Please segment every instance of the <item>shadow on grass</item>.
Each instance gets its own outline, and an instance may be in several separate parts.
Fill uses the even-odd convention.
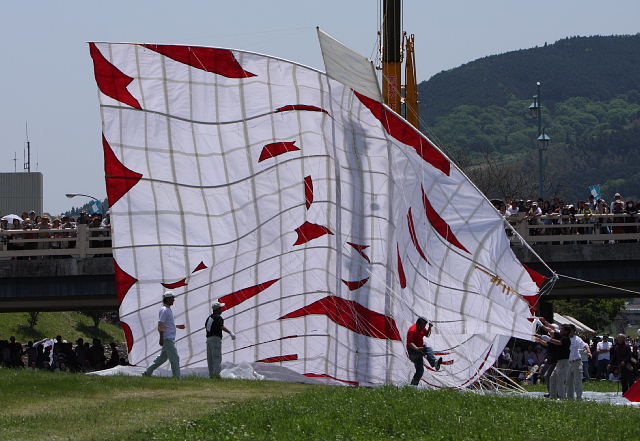
[[[19,333],[35,340],[39,340],[45,337],[45,335],[40,331],[23,324],[20,324],[16,326],[16,333]]]
[[[98,338],[105,342],[109,342],[114,338],[110,334],[99,328],[94,327],[83,323],[78,323],[75,328],[79,332],[85,335],[90,338]]]

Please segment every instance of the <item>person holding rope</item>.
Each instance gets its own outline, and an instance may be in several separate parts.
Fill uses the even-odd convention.
[[[428,363],[438,371],[442,362],[442,357],[436,359],[432,348],[424,344],[424,338],[430,336],[433,325],[430,322],[427,329],[427,321],[424,317],[419,317],[416,322],[409,329],[407,333],[407,345],[408,357],[414,364],[416,371],[411,381],[411,385],[417,386],[424,373],[424,365],[423,358],[426,356]]]

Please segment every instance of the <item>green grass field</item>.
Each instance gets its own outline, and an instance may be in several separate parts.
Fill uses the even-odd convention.
[[[68,341],[74,341],[81,337],[89,341],[94,337],[99,338],[106,343],[113,341],[124,341],[124,334],[119,327],[106,323],[100,323],[97,331],[93,326],[93,322],[90,317],[76,312],[40,312],[37,325],[32,329],[28,328],[29,313],[0,313],[0,339],[8,340],[10,336],[15,336],[17,340],[25,344],[30,340],[35,341],[46,337],[52,338],[59,334]]]
[[[131,377],[107,377],[0,369],[0,408],[0,440],[60,439],[81,440],[202,440],[206,439],[225,440],[382,440],[386,439],[489,440],[583,440],[640,439],[638,420],[640,409],[587,402],[562,402],[516,396],[485,396],[455,391],[427,391],[406,387],[358,388],[302,385],[290,383],[192,378],[175,379]],[[587,390],[616,391],[616,386],[609,382],[587,383]],[[607,424],[597,425],[594,421],[603,421]]]

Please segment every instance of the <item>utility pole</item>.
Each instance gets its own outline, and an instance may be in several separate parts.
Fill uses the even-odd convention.
[[[537,120],[537,138],[539,166],[539,197],[544,199],[544,182],[545,178],[544,171],[545,166],[543,154],[551,140],[551,138],[545,134],[545,129],[543,126],[542,112],[541,97],[541,83],[537,81],[537,94],[533,96],[533,102],[529,107],[530,111],[535,113]]]

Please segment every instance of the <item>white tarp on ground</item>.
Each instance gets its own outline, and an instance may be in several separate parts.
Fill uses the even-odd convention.
[[[534,328],[527,299],[535,299],[539,288],[511,250],[502,217],[485,197],[435,145],[380,102],[356,92],[316,70],[271,57],[233,50],[169,45],[90,43],[103,121],[103,142],[120,312],[133,365],[148,366],[159,353],[157,323],[162,291],[170,287],[177,295],[173,308],[177,323],[187,324],[176,340],[183,369],[206,366],[204,323],[213,301],[225,302],[224,323],[238,334],[237,340],[223,339],[223,359],[234,363],[255,362],[278,364],[309,378],[333,378],[348,384],[405,384],[414,372],[406,354],[406,330],[422,315],[435,324],[429,343],[445,361],[439,373],[428,369],[422,383],[435,387],[464,387],[472,383],[493,363],[510,337],[531,338]]]
[[[283,367],[258,363],[242,363],[238,366],[228,362],[223,362],[221,374],[221,378],[234,379],[281,381],[311,384],[326,384],[342,385],[344,384],[328,378],[316,379],[307,377]],[[640,407],[640,402],[632,402],[623,397],[620,392],[592,392],[586,391],[582,393],[584,400],[625,406]],[[89,375],[110,376],[120,375],[127,376],[141,376],[146,368],[131,366],[117,366],[113,368],[89,373]],[[209,376],[207,368],[188,368],[182,370],[182,376],[196,376],[205,378]],[[504,392],[494,392],[484,391],[488,394],[509,395],[519,395],[526,397],[544,399],[543,392],[510,393]],[[154,372],[154,376],[163,377],[172,377],[171,369],[159,369]]]

